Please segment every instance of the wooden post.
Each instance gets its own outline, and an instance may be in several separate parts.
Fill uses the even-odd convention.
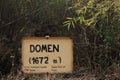
[[[50,80],[50,75],[47,71],[46,76],[46,80]]]
[[[47,71],[46,76],[46,80],[50,80],[50,75]],[[45,36],[48,40],[50,36],[48,35]]]

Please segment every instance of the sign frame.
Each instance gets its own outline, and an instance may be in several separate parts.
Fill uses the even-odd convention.
[[[73,40],[71,38],[67,37],[26,37],[22,38],[22,71],[25,73],[31,74],[32,73],[38,74],[39,73],[72,73],[73,69],[73,44]],[[25,64],[26,59],[25,61],[26,58],[25,57],[27,56],[23,55],[27,53],[25,53],[25,49],[27,50],[29,48],[25,48],[25,44],[26,46],[27,44],[27,40],[29,44],[29,40],[30,41],[34,40],[32,41],[39,40],[43,40],[41,41],[46,42],[50,40],[52,41],[53,40],[54,41],[55,39],[57,43],[57,39],[59,41],[58,44],[60,41],[60,46],[62,44],[63,46],[64,42],[63,44],[61,40],[68,42],[72,42],[70,44],[70,50],[71,48],[72,50],[71,50],[67,52],[71,52],[67,54],[69,55],[70,54],[70,58],[67,58],[69,57],[65,55],[65,59],[66,58],[70,59],[70,62],[68,59],[68,61],[70,68],[67,72],[67,70],[69,67],[66,68],[66,72],[64,68],[64,71],[59,71],[60,69],[57,71],[46,71],[40,72],[32,71],[33,70],[28,68],[30,67],[28,65],[26,68],[26,62]],[[52,54],[52,53],[47,52],[49,53],[47,54]],[[53,52],[54,55],[56,53]],[[63,68],[65,67],[63,66],[62,66]],[[69,45],[68,43],[67,46],[68,45]],[[41,52],[40,54],[42,54]],[[66,66],[68,66],[67,64]],[[26,71],[27,69],[28,71]],[[28,70],[32,70],[30,71]],[[68,46],[67,47],[69,48]]]

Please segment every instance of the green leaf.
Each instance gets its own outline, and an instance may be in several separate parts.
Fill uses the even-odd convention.
[[[87,11],[87,7],[85,7],[84,10],[84,15]]]
[[[74,18],[68,17],[66,18],[69,20],[73,19]]]
[[[73,8],[74,7],[70,7],[68,8],[69,10]]]
[[[73,19],[76,24],[77,22],[77,20],[74,16]]]
[[[72,27],[75,28],[75,25],[73,21],[70,23],[72,23]]]
[[[70,30],[70,22],[68,25],[68,30]]]
[[[81,16],[83,24],[84,22],[85,24],[85,20],[83,16]]]
[[[83,22],[83,20],[81,16],[80,18],[80,24],[84,23]]]
[[[70,23],[70,21],[66,21],[64,22],[63,23],[63,24]]]
[[[79,15],[81,12],[81,10],[76,10],[77,15]]]
[[[69,23],[63,25],[64,27],[68,26]]]

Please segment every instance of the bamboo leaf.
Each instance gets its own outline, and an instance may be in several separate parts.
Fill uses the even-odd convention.
[[[75,25],[73,21],[71,22],[73,27],[74,29],[75,27]]]
[[[81,10],[76,10],[77,15],[79,15],[81,12]]]
[[[64,22],[62,23],[64,24],[69,23],[71,21],[66,21]]]
[[[84,22],[85,24],[85,20],[83,16],[81,16],[83,24]]]
[[[83,22],[83,20],[81,16],[80,18],[80,24],[84,23]]]
[[[70,30],[70,22],[68,25],[68,30]]]
[[[69,20],[73,19],[74,18],[68,17],[66,18]]]
[[[73,19],[76,24],[77,22],[77,20],[74,16]]]

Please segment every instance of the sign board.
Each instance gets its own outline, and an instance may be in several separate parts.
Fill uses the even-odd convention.
[[[73,68],[73,46],[72,39],[67,37],[52,37],[48,38],[40,37],[31,37],[27,38],[23,38],[22,41],[22,71],[25,73],[48,73],[46,72],[51,73],[71,73]]]

